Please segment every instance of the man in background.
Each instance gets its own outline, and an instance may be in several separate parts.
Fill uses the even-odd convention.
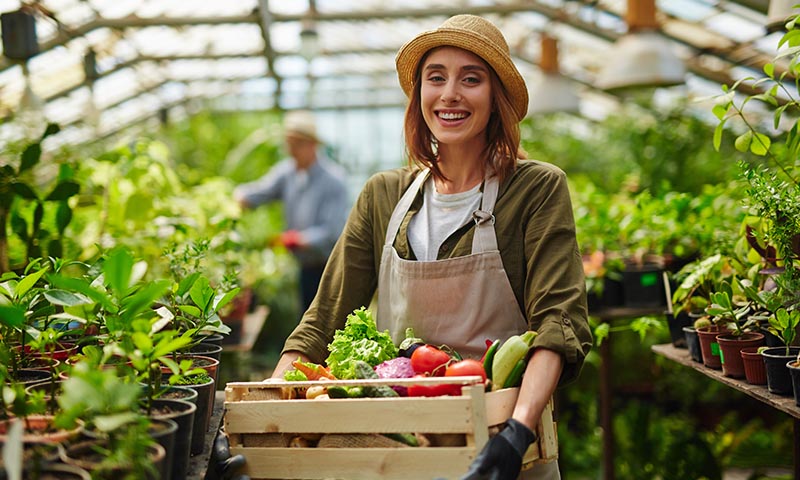
[[[278,236],[277,242],[292,252],[299,264],[300,270],[299,280],[301,293],[302,313],[307,310],[316,293],[320,278],[329,254],[340,234],[350,209],[344,169],[327,158],[320,147],[322,143],[317,134],[316,122],[312,113],[307,111],[291,111],[286,114],[284,121],[285,142],[290,156],[274,165],[269,172],[257,180],[240,185],[234,191],[234,197],[243,208],[253,208],[272,201],[282,201],[287,229]]]

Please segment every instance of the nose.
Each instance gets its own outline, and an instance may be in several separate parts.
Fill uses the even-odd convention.
[[[444,103],[448,104],[452,103],[456,103],[461,100],[461,96],[458,87],[457,83],[452,81],[448,81],[446,85],[444,85],[442,90],[441,99]]]

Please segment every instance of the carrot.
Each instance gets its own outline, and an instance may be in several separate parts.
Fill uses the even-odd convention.
[[[321,378],[336,379],[330,372],[328,368],[318,364],[303,362],[299,359],[292,362],[292,364],[296,369],[305,374],[308,380],[317,380]]]

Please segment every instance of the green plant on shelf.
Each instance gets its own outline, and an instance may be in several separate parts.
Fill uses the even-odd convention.
[[[796,310],[789,311],[784,308],[779,308],[774,315],[769,318],[769,331],[780,339],[784,343],[786,350],[786,354],[789,355],[790,347],[794,342],[796,335],[796,330],[800,322],[800,311]]]
[[[707,314],[711,316],[711,321],[722,329],[737,337],[741,336],[745,333],[754,329],[757,325],[757,320],[750,317],[751,307],[749,303],[739,304],[734,304],[732,290],[730,285],[726,282],[721,285],[721,290],[711,293],[711,303],[705,310]]]

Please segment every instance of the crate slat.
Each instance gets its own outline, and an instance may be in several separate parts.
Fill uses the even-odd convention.
[[[323,431],[327,433],[397,433],[417,431],[431,433],[467,433],[474,429],[470,412],[470,397],[450,397],[441,402],[433,402],[424,398],[398,402],[396,398],[371,398],[316,400],[291,400],[226,402],[225,431],[240,433],[258,433],[277,432],[310,433]]]
[[[443,478],[456,479],[466,472],[475,454],[472,448],[445,447],[435,448],[312,448],[304,449],[282,448],[244,448],[232,447],[230,452],[234,455],[241,453],[247,457],[246,469],[242,472],[251,476],[253,480],[260,479],[317,479],[346,478],[350,480],[405,480],[412,479],[419,480]]]

